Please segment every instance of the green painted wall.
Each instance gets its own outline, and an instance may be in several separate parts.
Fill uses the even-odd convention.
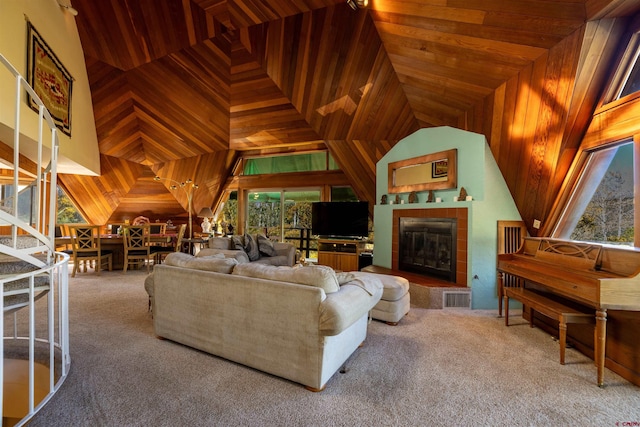
[[[440,127],[420,130],[398,142],[377,164],[376,191],[377,202],[374,208],[374,225],[375,239],[374,264],[390,268],[392,263],[391,252],[393,210],[397,208],[405,209],[412,207],[419,209],[433,208],[468,207],[469,228],[468,273],[467,283],[472,287],[472,308],[477,309],[497,309],[496,274],[497,244],[497,220],[521,220],[520,216],[484,136],[450,127]],[[418,203],[408,205],[408,193],[399,195],[405,204],[400,205],[392,204],[380,205],[380,198],[387,193],[388,173],[388,163],[451,149],[458,149],[458,188],[449,190],[438,190],[433,193],[442,199],[442,203],[426,203],[428,192],[418,192]],[[473,197],[473,201],[454,202],[453,197],[459,195],[460,187],[464,187],[469,195]],[[389,201],[395,199],[394,195],[388,197]]]

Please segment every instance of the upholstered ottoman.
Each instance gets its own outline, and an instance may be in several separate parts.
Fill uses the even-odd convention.
[[[378,278],[382,283],[384,287],[381,299],[373,308],[371,314],[372,318],[383,321],[391,325],[395,325],[410,311],[410,304],[409,283],[407,279],[397,276],[364,272],[361,271],[354,274],[357,275],[372,275]]]

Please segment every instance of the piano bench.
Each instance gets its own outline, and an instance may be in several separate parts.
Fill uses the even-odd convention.
[[[574,308],[565,305],[558,301],[549,298],[543,295],[524,288],[504,288],[505,326],[509,326],[509,297],[519,301],[525,306],[528,313],[530,327],[533,327],[533,311],[538,312],[550,318],[557,320],[559,324],[560,364],[565,365],[565,360],[566,338],[567,324],[595,324],[595,314],[585,313]]]

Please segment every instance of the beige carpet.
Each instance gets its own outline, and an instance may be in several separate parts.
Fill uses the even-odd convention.
[[[561,366],[558,361],[558,344],[548,334],[523,324],[506,328],[494,311],[431,310],[414,308],[396,328],[374,320],[370,325],[366,345],[357,351],[347,363],[345,373],[336,373],[322,393],[311,393],[299,385],[168,341],[155,338],[143,284],[145,272],[135,271],[125,275],[120,272],[103,272],[102,277],[83,273],[70,280],[71,372],[58,394],[34,417],[30,426],[361,426],[597,426],[640,425],[640,389],[607,370],[605,376],[607,386],[603,389],[596,387],[596,370],[591,360],[572,349],[567,350],[567,365]]]

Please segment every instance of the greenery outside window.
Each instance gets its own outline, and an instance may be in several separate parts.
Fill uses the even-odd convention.
[[[350,186],[335,186],[331,188],[331,201],[338,202],[358,201],[359,200],[353,190]]]
[[[614,146],[592,151],[580,179],[566,208],[561,222],[554,235],[561,238],[569,238],[575,240],[634,246],[634,216],[636,202],[634,198],[634,178],[635,168],[633,162],[633,142],[628,142]]]
[[[318,152],[316,153],[310,153],[261,157],[245,159],[244,163],[243,174],[249,175],[288,173],[301,172],[322,171],[338,169],[336,164],[327,152]]]
[[[86,223],[86,220],[84,219],[75,205],[67,195],[62,188],[58,186],[57,191],[57,217],[56,221],[58,224],[79,223]]]
[[[247,232],[251,234],[262,234],[280,241],[290,241],[308,253],[311,245],[315,251],[315,245],[310,242],[311,214],[311,203],[320,201],[320,189],[314,189],[295,190],[284,189],[277,191],[252,191],[248,193]]]

